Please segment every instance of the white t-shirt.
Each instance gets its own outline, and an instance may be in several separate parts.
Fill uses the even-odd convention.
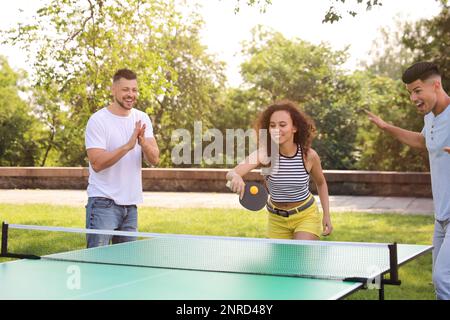
[[[131,150],[116,163],[112,166],[99,172],[95,172],[89,163],[89,182],[87,190],[88,197],[104,197],[112,199],[119,205],[131,205],[138,204],[143,202],[142,189],[142,153],[140,145],[136,143],[135,149]],[[149,138],[153,137],[153,128],[149,117],[146,113],[132,108],[130,115],[125,117],[114,115],[105,107],[93,114],[90,118],[87,124],[85,136],[85,141],[86,149],[95,148],[99,148],[108,151],[113,151],[127,143],[132,135],[137,121],[141,120],[142,124],[146,124],[145,137]]]

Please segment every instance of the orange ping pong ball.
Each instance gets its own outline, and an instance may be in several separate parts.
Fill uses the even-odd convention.
[[[250,194],[255,195],[257,194],[259,190],[257,186],[251,186],[249,190],[250,192]]]

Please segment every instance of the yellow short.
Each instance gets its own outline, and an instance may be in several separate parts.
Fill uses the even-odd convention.
[[[268,213],[268,238],[287,239],[293,239],[295,232],[307,232],[315,235],[319,237],[321,236],[323,231],[322,220],[322,214],[318,209],[316,202],[314,202],[311,206],[304,210],[288,217],[283,217],[273,213]],[[298,206],[300,206],[308,201],[312,195]]]

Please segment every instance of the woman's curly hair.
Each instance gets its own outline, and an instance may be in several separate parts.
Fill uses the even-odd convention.
[[[308,115],[301,111],[295,102],[288,100],[281,100],[270,105],[261,113],[256,122],[255,129],[259,133],[261,129],[266,129],[268,133],[268,138],[270,137],[270,133],[269,129],[270,123],[270,119],[273,113],[277,111],[287,111],[290,115],[294,125],[297,129],[297,131],[294,135],[294,143],[300,145],[306,156],[311,146],[312,142],[317,132],[314,122]],[[267,139],[266,144],[268,156],[271,156],[271,140],[272,139]],[[260,141],[260,136],[258,133],[258,144]]]

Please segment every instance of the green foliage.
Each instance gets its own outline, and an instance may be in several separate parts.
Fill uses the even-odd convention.
[[[391,136],[381,131],[373,124],[368,121],[363,112],[358,131],[357,144],[359,147],[357,169],[370,170],[409,171],[429,171],[429,164],[426,152],[413,149],[395,139]],[[404,85],[401,81],[379,76],[370,75],[369,73],[356,73],[355,78],[361,85],[360,89],[361,93],[366,99],[362,107],[378,115],[388,122],[400,127],[405,127],[409,130],[420,132],[423,126],[423,118],[411,103]]]
[[[323,18],[322,23],[331,23],[337,22],[342,19],[342,12],[345,11],[349,15],[353,17],[357,15],[356,9],[348,4],[351,1],[341,0],[329,0],[330,6]],[[272,0],[247,0],[246,3],[248,6],[252,6],[259,7],[261,12],[265,12],[272,3]],[[382,6],[382,1],[378,0],[357,0],[352,2],[358,6],[366,5],[366,11],[372,10],[371,9],[376,6]],[[241,0],[235,0],[235,13],[239,13],[241,5]]]
[[[161,142],[163,165],[170,165],[169,143],[171,130],[181,126],[188,126],[191,119],[207,118],[215,96],[223,82],[223,66],[205,53],[205,48],[200,45],[199,32],[202,22],[199,16],[194,14],[195,8],[190,8],[186,1],[177,1],[188,14],[182,15],[175,7],[175,1],[152,0],[100,1],[52,0],[48,5],[38,10],[36,19],[30,24],[22,24],[8,32],[8,43],[21,45],[28,53],[34,64],[35,77],[34,81],[35,109],[49,130],[45,143],[47,155],[57,155],[56,164],[67,166],[87,166],[84,145],[84,134],[85,126],[90,115],[110,102],[109,90],[113,73],[120,68],[128,68],[137,71],[140,90],[138,108],[149,113],[153,117],[156,136]]]
[[[337,22],[342,19],[342,11],[346,11],[347,14],[354,17],[358,14],[352,6],[351,10],[348,3],[351,1],[342,0],[330,0],[329,2],[335,4],[330,6],[322,22],[325,23],[331,23]],[[352,2],[358,5],[366,5],[366,11],[370,10],[376,6],[382,6],[382,1],[378,0],[357,0]],[[336,6],[342,7],[340,8]]]
[[[364,62],[362,64],[365,69],[376,75],[387,77],[395,80],[400,79],[404,70],[416,60],[417,52],[408,47],[401,41],[404,36],[404,31],[408,23],[396,19],[395,28],[381,28],[379,37],[373,42],[371,52],[370,50],[371,61],[370,63]]]
[[[279,33],[259,27],[253,31],[253,39],[244,45],[244,53],[248,56],[248,60],[241,65],[242,76],[252,90],[260,92],[259,100],[252,102],[264,102],[267,106],[270,102],[282,99],[289,99],[297,102],[301,108],[315,120],[319,135],[313,145],[320,155],[324,168],[331,169],[351,169],[354,163],[353,154],[356,135],[356,121],[353,116],[359,97],[355,90],[355,84],[344,74],[340,67],[345,62],[347,55],[345,51],[332,51],[327,44],[316,45],[297,39],[289,40]]]
[[[424,121],[411,104],[404,86],[400,80],[388,78],[394,71],[402,67],[402,62],[408,61],[407,54],[397,55],[395,50],[386,51],[389,60],[381,56],[370,66],[368,71],[345,74],[341,67],[346,58],[346,51],[334,52],[324,44],[316,46],[298,39],[290,40],[277,33],[259,27],[254,30],[253,39],[244,45],[244,51],[248,57],[241,67],[243,77],[249,89],[229,92],[226,104],[230,106],[217,122],[245,128],[249,127],[263,106],[275,100],[286,98],[296,101],[315,120],[319,135],[313,143],[313,147],[318,151],[325,169],[395,170],[402,171],[429,171],[427,153],[412,149],[381,131],[368,121],[364,109],[370,110],[393,124],[420,132]],[[392,42],[392,46],[400,38],[398,34]],[[407,49],[400,52],[406,53]]]
[[[315,120],[318,131],[318,136],[313,144],[313,146],[320,156],[322,161],[322,166],[326,169],[338,169],[349,170],[354,169],[356,163],[358,159],[357,154],[358,147],[356,143],[356,138],[359,119],[358,111],[363,98],[359,89],[359,82],[351,76],[339,74],[339,70],[333,70],[331,64],[329,69],[334,71],[333,81],[329,82],[325,88],[321,87],[326,90],[321,92],[317,89],[318,96],[304,103],[305,109]]]
[[[38,165],[39,158],[41,153],[40,148],[39,139],[41,128],[37,120],[31,113],[31,111],[25,101],[20,98],[19,94],[23,89],[20,83],[24,78],[25,74],[16,73],[9,65],[4,57],[0,57],[0,166],[31,166]]]
[[[259,27],[254,30],[252,39],[244,44],[243,51],[247,57],[240,69],[246,84],[237,90],[225,88],[224,64],[208,53],[200,41],[200,32],[204,24],[195,7],[184,0],[103,0],[51,0],[48,4],[37,11],[34,21],[19,23],[17,27],[2,33],[5,43],[21,46],[27,52],[34,69],[29,108],[19,96],[24,75],[13,72],[3,58],[0,62],[0,165],[32,165],[87,166],[84,142],[85,125],[90,115],[110,102],[110,86],[113,73],[124,66],[138,72],[140,91],[138,108],[151,115],[157,140],[161,150],[161,167],[172,167],[171,151],[175,143],[171,141],[172,132],[180,128],[187,129],[193,137],[193,121],[202,121],[203,130],[216,127],[225,135],[226,129],[249,129],[263,107],[275,100],[286,98],[296,101],[316,122],[319,134],[312,146],[319,152],[324,169],[354,169],[416,171],[429,170],[426,154],[411,149],[375,128],[359,110],[365,107],[392,123],[410,130],[421,131],[423,119],[414,110],[399,79],[403,69],[416,60],[433,60],[441,66],[446,90],[450,90],[450,61],[447,52],[450,45],[449,1],[441,0],[442,10],[438,16],[415,24],[399,23],[397,31],[383,30],[371,65],[366,65],[367,71],[348,74],[341,68],[347,57],[346,50],[333,52],[327,44],[314,45],[299,39],[287,39],[279,33]],[[351,15],[357,14],[347,9],[352,1],[330,0],[330,10],[323,21],[332,23],[341,19],[344,11]],[[271,5],[271,0],[252,0],[244,3],[266,10]],[[353,1],[360,8],[365,4],[367,9],[381,5],[380,1]],[[244,2],[236,0],[236,9]]]
[[[259,7],[261,12],[266,12],[268,6],[272,4],[272,0],[247,0],[246,3],[249,6],[257,6]],[[236,2],[234,11],[237,13],[240,11],[241,0],[235,0]]]
[[[444,89],[448,92],[450,92],[450,56],[449,52],[450,44],[450,7],[447,0],[441,0],[442,5],[442,9],[439,15],[430,19],[424,19],[416,23],[406,25],[404,29],[404,34],[402,41],[405,46],[411,50],[417,52],[416,59],[418,61],[422,60],[433,61],[439,65],[443,80]]]
[[[375,44],[376,50],[372,52],[374,58],[372,63],[366,66],[369,71],[366,75],[357,75],[364,78],[359,81],[364,85],[361,89],[368,99],[367,108],[389,122],[408,130],[420,132],[423,126],[423,118],[415,109],[410,101],[403,83],[399,80],[404,70],[414,62],[422,60],[434,61],[439,65],[442,72],[444,89],[449,93],[450,87],[450,61],[448,55],[448,49],[450,45],[450,21],[449,8],[446,1],[442,1],[442,10],[438,16],[413,23],[405,23],[397,22],[396,30],[383,29],[381,37]],[[400,143],[390,136],[376,129],[373,125],[366,122],[361,125],[358,134],[358,143],[362,148],[358,156],[360,160],[357,165],[358,169],[374,170],[429,171],[429,164],[426,152],[418,151]]]
[[[242,157],[250,153],[250,138],[244,140],[245,145],[241,145],[238,139],[227,137],[227,133],[232,134],[244,133],[254,128],[254,123],[256,116],[266,104],[269,98],[260,91],[255,89],[247,89],[229,88],[221,94],[215,106],[215,112],[211,118],[211,125],[222,133],[224,138],[222,146],[224,154],[220,155],[223,162],[222,164],[213,165],[213,167],[217,167],[221,168],[226,167],[234,167],[240,160],[240,154],[242,151]],[[229,152],[227,155],[227,143],[233,143],[233,157]]]
[[[164,58],[176,76],[172,80],[170,74],[166,77],[172,81],[174,90],[168,90],[155,98],[156,102],[149,111],[156,124],[157,139],[162,153],[160,166],[168,167],[173,166],[171,159],[171,151],[174,145],[171,139],[173,130],[186,129],[193,135],[195,121],[202,121],[202,126],[206,129],[212,126],[211,120],[222,111],[217,108],[217,102],[225,86],[224,63],[216,61],[214,56],[207,53],[205,47],[201,44],[199,34],[204,22],[199,15],[191,14],[190,23],[179,26],[176,36],[169,42],[160,44]]]
[[[371,64],[365,63],[364,66],[373,73],[379,75],[389,77],[393,79],[399,79],[405,69],[415,62],[422,60],[433,61],[439,65],[442,73],[444,90],[450,91],[450,58],[448,52],[450,45],[450,8],[447,0],[439,0],[442,5],[442,10],[437,16],[430,19],[423,19],[417,22],[405,22],[397,21],[395,29],[390,29],[382,28],[381,35],[374,43],[374,47],[371,52],[372,60]]]

